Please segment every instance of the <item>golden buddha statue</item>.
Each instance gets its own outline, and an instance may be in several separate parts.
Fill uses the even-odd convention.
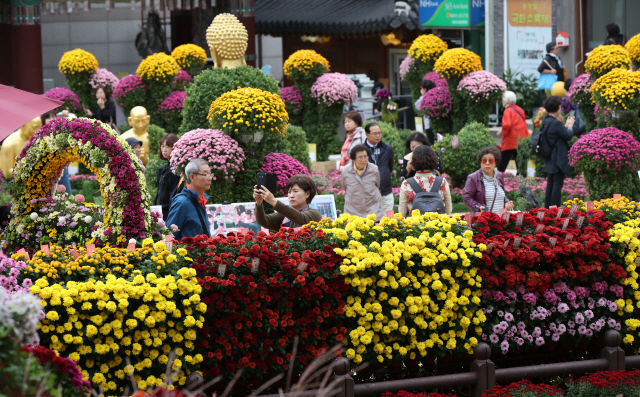
[[[121,135],[122,139],[126,139],[132,137],[142,142],[142,150],[140,158],[145,166],[146,166],[149,160],[150,148],[149,139],[147,129],[147,127],[150,121],[150,117],[147,113],[147,110],[141,106],[137,106],[132,109],[128,118],[128,123],[132,128]]]
[[[29,140],[42,125],[41,118],[38,116],[21,127],[10,135],[4,140],[0,149],[0,169],[5,179],[12,179],[17,156],[18,157],[27,144]]]
[[[214,68],[234,68],[242,65],[246,65],[245,54],[248,43],[248,34],[246,29],[242,23],[232,14],[224,13],[216,16],[206,31],[206,37],[214,64]]]

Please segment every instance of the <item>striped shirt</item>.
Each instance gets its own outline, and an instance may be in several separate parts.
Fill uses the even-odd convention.
[[[485,189],[485,211],[489,211],[491,208],[493,213],[499,214],[499,211],[504,208],[505,200],[505,193],[502,187],[498,183],[497,179],[494,177],[490,177],[482,171],[483,181]],[[492,205],[494,201],[494,194],[495,196],[495,204],[492,209]]]

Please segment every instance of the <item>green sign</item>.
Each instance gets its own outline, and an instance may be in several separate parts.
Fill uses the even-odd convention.
[[[448,27],[467,27],[471,26],[471,13],[470,0],[420,0],[420,26]],[[477,2],[477,0],[471,0]]]

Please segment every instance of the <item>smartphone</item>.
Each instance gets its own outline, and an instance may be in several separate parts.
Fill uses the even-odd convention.
[[[570,117],[575,117],[575,111],[573,110],[571,111],[570,112]]]
[[[259,191],[262,187],[266,186],[266,173],[257,173],[257,188]]]

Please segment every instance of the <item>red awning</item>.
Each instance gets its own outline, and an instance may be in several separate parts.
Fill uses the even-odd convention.
[[[0,84],[0,141],[4,139],[23,125],[44,113],[60,106],[63,102],[51,99]]]

